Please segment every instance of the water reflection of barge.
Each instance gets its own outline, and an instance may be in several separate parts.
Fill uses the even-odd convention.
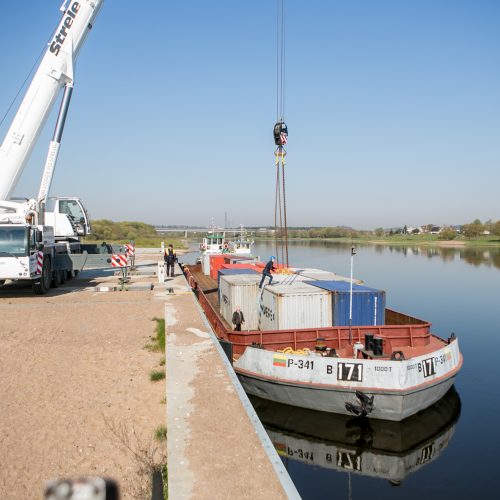
[[[438,458],[448,446],[459,418],[461,405],[459,397],[453,387],[440,401],[423,411],[401,422],[382,421],[374,419],[358,418],[320,412],[280,404],[254,397],[251,400],[276,449],[284,461],[292,460],[314,466],[390,480],[392,484],[398,484],[410,474]]]
[[[211,258],[210,265],[211,278],[203,273],[200,266],[185,266],[185,274],[217,336],[227,345],[234,369],[247,393],[277,402],[320,411],[350,415],[355,414],[377,419],[400,421],[430,406],[441,399],[453,385],[455,377],[462,365],[462,358],[456,338],[443,339],[431,333],[431,326],[428,322],[385,308],[385,300],[376,302],[380,291],[355,285],[361,303],[375,304],[377,321],[372,324],[360,323],[351,328],[342,323],[332,326],[332,288],[344,302],[337,301],[338,310],[345,310],[345,283],[318,279],[300,283],[302,276],[287,275],[280,285],[266,288],[261,292],[258,288],[259,274],[243,276],[220,276],[221,291],[224,283],[245,289],[247,300],[246,316],[256,311],[262,316],[269,316],[273,322],[278,313],[283,321],[275,325],[293,322],[295,317],[307,316],[310,307],[306,310],[296,298],[310,300],[321,313],[308,324],[299,318],[295,321],[303,326],[289,326],[285,329],[264,329],[241,332],[233,330],[228,323],[230,316],[221,314],[221,305],[231,313],[237,305],[241,305],[242,293],[223,293],[220,305],[215,263],[230,257]],[[236,298],[231,303],[231,294]]]

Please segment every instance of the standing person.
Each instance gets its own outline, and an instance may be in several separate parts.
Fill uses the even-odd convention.
[[[240,307],[238,306],[237,306],[235,311],[233,314],[232,319],[232,323],[235,325],[234,330],[237,331],[241,331],[242,323],[246,322],[245,321],[243,313],[240,311]]]
[[[174,278],[174,266],[177,259],[175,250],[174,249],[172,244],[169,244],[165,252],[164,256],[164,260],[167,266],[166,275],[167,276],[169,276],[169,269],[170,271],[170,276]]]
[[[262,288],[263,285],[266,277],[270,277],[269,285],[271,285],[273,280],[273,278],[271,274],[271,271],[275,271],[274,263],[276,258],[272,255],[267,263],[262,272],[262,278],[260,283],[259,288]]]

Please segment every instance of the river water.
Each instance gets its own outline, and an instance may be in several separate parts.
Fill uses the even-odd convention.
[[[369,285],[386,291],[387,307],[433,322],[433,332],[445,338],[453,332],[457,335],[464,358],[464,364],[455,384],[455,390],[434,407],[400,424],[379,421],[368,424],[344,417],[300,410],[253,399],[255,408],[303,499],[339,498],[344,499],[425,499],[498,498],[500,494],[500,466],[497,453],[500,439],[500,250],[483,248],[441,248],[361,245],[357,247],[354,259],[354,276]],[[295,242],[290,245],[289,264],[298,267],[315,267],[350,276],[350,245],[324,242]],[[254,252],[265,260],[275,253],[268,243],[256,243]]]
[[[354,276],[364,281],[366,285],[386,291],[387,307],[432,322],[432,332],[446,338],[453,332],[457,335],[464,358],[464,365],[456,380],[455,389],[433,407],[400,423],[371,420],[367,422],[351,418],[303,410],[252,398],[253,405],[303,499],[443,499],[498,498],[500,490],[500,464],[497,459],[500,434],[500,250],[484,248],[442,248],[359,245],[354,258]],[[350,245],[326,242],[291,242],[289,253],[290,266],[319,268],[350,276]],[[264,260],[276,253],[269,243],[257,242],[253,252]]]

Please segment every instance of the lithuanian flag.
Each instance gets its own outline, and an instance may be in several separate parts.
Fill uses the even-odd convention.
[[[286,367],[287,357],[281,354],[275,354],[273,357],[273,366],[275,366]]]
[[[287,448],[285,444],[280,443],[276,442],[273,442],[273,443],[278,454],[282,456],[287,456]]]

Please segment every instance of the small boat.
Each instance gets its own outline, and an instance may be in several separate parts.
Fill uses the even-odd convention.
[[[211,230],[204,236],[201,244],[200,245],[200,251],[202,254],[210,254],[229,253],[229,244],[226,239],[226,235],[224,231]]]
[[[246,231],[244,229],[242,224],[240,227],[240,231],[236,239],[230,241],[229,246],[232,253],[240,255],[252,255],[252,246],[255,242],[249,238]]]
[[[187,266],[184,271],[212,327],[226,349],[244,389],[249,394],[280,403],[319,411],[396,421],[401,421],[439,401],[451,388],[463,362],[457,338],[453,334],[445,340],[431,333],[431,323],[384,307],[379,292],[368,292],[374,301],[378,319],[373,324],[325,326],[332,325],[332,314],[325,305],[325,290],[320,295],[318,287],[325,287],[324,281],[308,282],[317,285],[295,284],[296,289],[315,288],[316,292],[310,296],[322,301],[321,324],[309,328],[288,326],[284,329],[240,331],[233,331],[228,321],[221,315],[217,281],[213,280],[200,286],[199,268]],[[278,314],[277,310],[257,297],[256,306],[260,314],[273,321]],[[281,294],[282,285],[269,287],[268,296]],[[257,288],[259,276],[246,279]],[[229,294],[222,294],[226,308]],[[293,316],[297,307],[286,313]],[[223,277],[220,282],[231,279]]]

